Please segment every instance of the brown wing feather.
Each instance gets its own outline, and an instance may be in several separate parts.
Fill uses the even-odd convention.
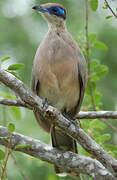
[[[50,131],[50,126],[51,126],[49,121],[47,119],[43,119],[43,118],[39,112],[35,109],[34,112],[33,110],[36,119],[39,124],[42,128],[44,130],[49,133]],[[39,80],[34,73],[32,69],[31,87],[32,91],[36,94],[39,95],[39,87],[40,85]]]
[[[78,102],[77,107],[77,112],[81,111],[80,110],[81,105],[83,100],[85,90],[86,84],[86,63],[84,58],[82,54],[81,53],[79,58],[78,65],[78,76],[80,87],[80,93]]]
[[[70,112],[71,115],[73,116],[77,114],[80,110],[84,95],[86,84],[86,64],[83,54],[82,55],[81,51],[79,51],[78,55],[79,53],[78,60],[78,66],[77,64],[78,70],[78,81],[80,82],[78,82],[80,86],[80,90],[79,97],[77,104],[75,107],[76,108],[73,108]]]
[[[39,89],[39,81],[34,72],[34,66],[32,70],[31,83],[31,88],[34,93],[38,95]]]

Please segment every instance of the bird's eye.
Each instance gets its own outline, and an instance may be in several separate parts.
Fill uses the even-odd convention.
[[[59,10],[56,8],[51,9],[54,11],[52,12],[56,12],[55,13]]]

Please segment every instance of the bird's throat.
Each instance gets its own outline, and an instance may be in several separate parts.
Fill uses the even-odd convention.
[[[57,29],[61,30],[65,30],[66,28],[65,22],[53,23],[48,22],[49,31],[50,30],[57,30]]]

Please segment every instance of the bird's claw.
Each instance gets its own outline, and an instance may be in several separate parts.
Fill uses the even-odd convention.
[[[50,104],[47,99],[46,97],[42,99],[43,109],[47,109]]]
[[[79,125],[78,121],[70,117],[68,114],[64,113],[63,112],[64,117],[66,117],[69,121],[69,127],[70,127],[72,123],[73,123],[75,127],[76,132],[77,136],[79,132]]]
[[[71,119],[70,122],[69,126],[73,123],[75,127],[76,134],[78,135],[79,133],[79,126],[78,121],[74,119],[75,120]]]

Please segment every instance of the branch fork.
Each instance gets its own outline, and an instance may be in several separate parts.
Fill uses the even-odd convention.
[[[110,180],[115,180],[115,176],[117,176],[117,160],[116,160],[110,155],[92,139],[82,130],[84,129],[79,128],[79,135],[77,135],[76,129],[74,124],[72,122],[70,126],[69,125],[69,120],[64,117],[57,109],[51,106],[48,106],[44,111],[42,100],[37,96],[29,89],[24,85],[22,81],[21,81],[11,74],[1,69],[0,74],[0,81],[7,86],[17,93],[24,103],[29,105],[27,106],[31,107],[31,109],[35,108],[38,109],[44,119],[47,114],[49,120],[54,122],[56,126],[57,126],[78,141],[79,144],[96,159],[94,159],[87,157],[82,156],[69,152],[62,152],[49,146],[37,141],[37,140],[15,133],[13,133],[12,146],[13,150],[14,148],[14,143],[21,144],[24,142],[32,145],[30,150],[24,149],[18,149],[18,151],[21,151],[34,156],[42,160],[44,160],[53,164],[57,164],[57,166],[64,168],[67,173],[71,168],[73,172],[79,172],[87,174],[89,174],[93,179],[97,180],[101,179]],[[1,137],[8,136],[8,133],[5,127],[0,127],[0,135]],[[94,172],[92,169],[93,173],[94,177],[93,178],[92,173],[90,167],[91,166],[86,165],[87,163],[90,164],[91,161],[94,164],[91,167],[96,167],[100,169],[100,170]],[[0,144],[7,146],[8,144],[9,143],[4,140],[0,139]],[[100,173],[104,172],[101,169],[103,169],[105,173],[103,174],[106,174],[101,177]],[[42,154],[41,149],[43,147],[44,147],[44,151]],[[65,165],[63,161],[67,162],[67,166]],[[86,161],[85,165],[81,163]],[[45,150],[49,150],[46,153]],[[86,169],[85,167],[87,167],[87,171]],[[80,161],[79,163],[78,158]],[[69,160],[70,157],[70,162]]]

